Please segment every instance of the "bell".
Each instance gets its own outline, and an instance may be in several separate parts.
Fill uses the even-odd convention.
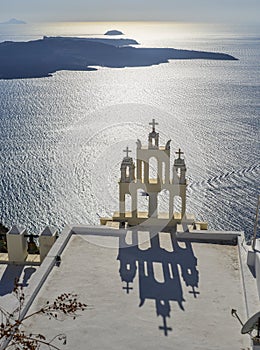
[[[7,253],[7,248],[6,239],[3,237],[1,237],[0,240],[0,253]]]
[[[39,250],[36,244],[34,239],[34,235],[32,233],[29,238],[28,247],[27,251],[28,251],[29,254],[39,254]]]

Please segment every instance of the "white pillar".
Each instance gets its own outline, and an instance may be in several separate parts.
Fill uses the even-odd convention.
[[[8,257],[9,261],[15,262],[16,263],[20,263],[25,261],[27,257],[28,253],[27,251],[28,247],[27,240],[25,236],[26,232],[26,230],[15,225],[7,232],[6,237],[7,241]]]
[[[150,192],[149,195],[149,212],[148,217],[155,217],[156,219],[157,215],[157,211],[158,207],[157,200],[157,194],[159,193],[155,192]]]
[[[121,217],[125,217],[125,193],[122,187],[122,184],[120,184],[119,193],[119,216]]]
[[[137,191],[135,190],[136,191],[132,191],[131,195],[132,205],[132,216],[133,218],[137,218],[137,212],[138,214],[137,207]]]
[[[41,263],[47,255],[51,248],[55,242],[57,238],[58,232],[59,231],[55,228],[47,226],[40,235],[39,237],[39,241],[40,259]]]

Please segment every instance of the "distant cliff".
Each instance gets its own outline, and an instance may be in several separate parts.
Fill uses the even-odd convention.
[[[162,63],[166,63],[170,60],[179,59],[235,60],[237,59],[225,53],[204,52],[200,51],[181,50],[170,48],[136,48],[129,45],[137,45],[137,41],[130,39],[108,39],[56,37],[44,37],[44,39],[26,42],[15,42],[7,41],[0,44],[0,79],[30,78],[45,77],[49,76],[53,73],[62,70],[93,70],[92,66],[101,66],[113,68],[135,67],[156,65]]]
[[[9,19],[9,20],[5,22],[1,22],[0,24],[26,24],[26,22],[24,21],[13,18],[11,19]]]

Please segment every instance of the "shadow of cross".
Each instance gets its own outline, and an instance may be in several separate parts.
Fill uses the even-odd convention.
[[[192,291],[189,291],[190,294],[193,294],[194,298],[198,298],[197,297],[198,294],[199,296],[200,292],[196,291],[194,286],[192,286]]]
[[[156,306],[157,316],[162,316],[163,322],[163,326],[159,326],[159,330],[163,330],[165,336],[168,336],[168,331],[172,331],[172,329],[171,327],[167,327],[167,321],[166,317],[169,317],[170,319],[170,313],[171,309],[170,308],[170,304],[168,300],[158,300],[157,298],[156,302]]]
[[[167,336],[168,336],[168,331],[172,331],[172,328],[171,327],[167,327],[167,321],[165,315],[163,318],[163,326],[159,326],[159,330],[163,330],[164,331],[164,335]]]
[[[126,290],[126,293],[129,294],[130,290],[134,290],[132,289],[134,288],[129,286],[129,282],[126,282],[126,286],[121,289]]]

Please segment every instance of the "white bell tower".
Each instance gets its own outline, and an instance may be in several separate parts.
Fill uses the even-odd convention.
[[[180,149],[176,153],[178,156],[174,162],[171,176],[170,155],[170,139],[165,146],[159,146],[159,134],[155,129],[158,124],[153,118],[151,124],[152,130],[148,136],[148,145],[143,147],[141,141],[137,139],[136,160],[136,168],[132,157],[128,156],[131,151],[128,147],[123,151],[127,154],[123,159],[121,165],[121,177],[119,183],[119,213],[115,213],[112,220],[126,222],[131,226],[141,224],[152,217],[154,225],[160,220],[164,220],[168,226],[175,225],[177,221],[185,220],[186,210],[186,189],[187,185],[186,176],[186,167],[184,159],[180,157],[183,153]],[[168,191],[169,195],[168,209],[166,213],[158,212],[158,196],[161,191]],[[145,195],[148,202],[148,208],[147,212],[141,212],[138,207],[139,193],[140,189]],[[174,212],[174,202],[176,195],[181,201],[181,205],[180,212]],[[126,196],[130,196],[131,207],[130,211],[126,212]],[[152,158],[155,162],[156,166],[152,169],[151,162]]]

